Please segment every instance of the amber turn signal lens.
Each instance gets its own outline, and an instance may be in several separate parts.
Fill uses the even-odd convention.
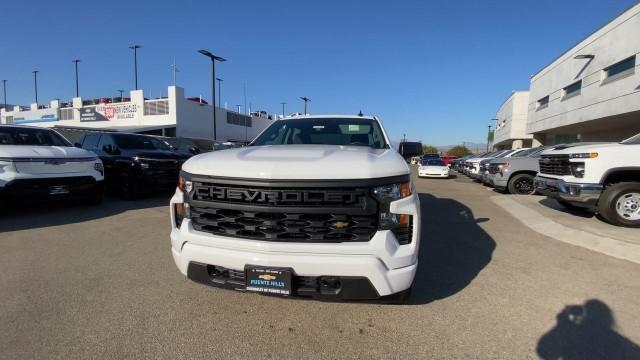
[[[401,226],[408,226],[410,222],[410,215],[408,214],[399,214],[398,223]]]
[[[185,181],[184,177],[180,176],[178,182],[178,187],[180,190],[184,192],[185,190]]]
[[[409,181],[404,183],[400,184],[401,188],[400,187],[401,198],[407,197],[407,196],[411,195],[411,190]]]

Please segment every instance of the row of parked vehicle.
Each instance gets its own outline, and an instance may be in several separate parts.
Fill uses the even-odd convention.
[[[581,208],[597,212],[603,220],[618,226],[640,227],[640,134],[618,143],[578,143],[509,150],[503,150],[465,156],[452,162],[452,167],[458,172],[464,174],[477,181],[510,194],[523,195],[541,194],[555,199],[564,206],[571,209]]]
[[[21,202],[25,200],[51,200],[75,198],[87,203],[99,203],[102,199],[105,190],[110,190],[128,199],[134,199],[149,192],[167,190],[175,188],[182,164],[191,156],[199,153],[226,148],[231,146],[212,141],[182,138],[166,138],[147,135],[111,132],[88,132],[82,135],[74,145],[57,132],[50,129],[26,126],[2,125],[0,129],[0,200],[7,201],[12,200]]]

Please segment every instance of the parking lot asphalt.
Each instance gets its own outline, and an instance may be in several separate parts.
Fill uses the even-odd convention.
[[[497,195],[463,177],[448,179],[414,179],[421,199],[423,216],[420,264],[411,305],[387,305],[371,303],[335,303],[268,297],[208,287],[189,281],[180,274],[172,261],[169,244],[169,221],[166,195],[132,202],[109,198],[101,206],[38,206],[0,214],[0,359],[88,359],[97,358],[212,359],[235,358],[295,359],[302,358],[347,359],[363,358],[386,359],[466,358],[639,359],[640,327],[640,265],[556,240],[529,229],[489,198]]]

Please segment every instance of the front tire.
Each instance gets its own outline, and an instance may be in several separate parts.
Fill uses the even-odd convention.
[[[617,226],[634,227],[640,227],[640,183],[634,182],[623,182],[608,186],[602,194],[598,203],[598,209],[601,216],[609,223]]]
[[[533,195],[536,191],[534,184],[534,176],[527,174],[517,174],[509,180],[507,188],[510,194],[523,195]]]

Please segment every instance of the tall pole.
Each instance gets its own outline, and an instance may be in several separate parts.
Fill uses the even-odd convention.
[[[281,102],[282,108],[282,115],[284,118],[285,114],[285,105],[288,103],[284,102]]]
[[[491,128],[493,126],[489,125],[488,124],[488,128],[487,143],[487,150],[486,150],[488,153],[489,149],[489,144],[490,140]]]
[[[5,110],[7,106],[6,86],[6,84],[7,80],[2,80],[3,84],[3,97],[4,103],[3,101],[4,106]]]
[[[240,104],[236,104],[237,109],[237,113],[240,113],[241,105]]]
[[[81,61],[78,59],[74,59],[76,60],[71,61],[75,63],[75,74],[76,92],[76,97],[79,97],[79,88],[78,69],[78,63]]]
[[[218,82],[218,108],[221,108],[221,82],[224,81],[224,80],[220,78],[216,78],[216,79]]]
[[[174,58],[173,64],[170,66],[172,70],[173,80],[173,86],[176,86],[176,80],[177,74],[175,73],[179,72],[179,69],[178,69]]]
[[[37,73],[39,72],[38,70],[34,70],[33,72],[34,76],[34,80],[35,96],[35,103],[38,104],[38,97],[37,80]]]
[[[310,102],[310,99],[307,97],[304,96],[299,98],[304,101],[304,115],[308,114],[307,113],[307,103]]]
[[[120,94],[120,102],[124,101],[123,100],[123,94],[124,90],[117,90]]]
[[[141,46],[137,44],[135,44],[131,46],[128,48],[133,49],[134,53],[134,72],[135,86],[135,90],[138,90],[138,73],[137,54],[137,49],[141,48]]]
[[[223,57],[217,56],[206,50],[198,50],[198,52],[205,56],[209,57],[211,61],[211,80],[212,100],[211,104],[212,108],[213,118],[213,141],[217,140],[216,125],[216,115],[215,98],[216,100],[215,91],[215,61],[227,61]]]

